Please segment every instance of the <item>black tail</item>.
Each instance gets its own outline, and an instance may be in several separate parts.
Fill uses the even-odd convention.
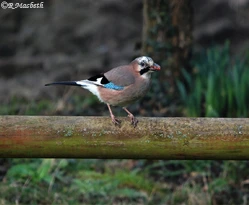
[[[78,84],[74,81],[62,81],[60,82],[56,82],[45,84],[45,86],[56,85],[63,85],[78,86],[83,86],[79,84]]]

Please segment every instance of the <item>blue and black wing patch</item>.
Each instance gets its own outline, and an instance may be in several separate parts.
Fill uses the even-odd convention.
[[[99,83],[99,84],[108,89],[118,90],[122,90],[125,88],[122,86],[120,86],[113,83],[108,80],[104,75],[105,74],[100,74],[89,78],[88,80],[91,81]]]
[[[125,88],[123,86],[119,86],[114,84],[115,83],[110,82],[106,84],[105,83],[104,87],[110,89],[118,90],[122,90]]]

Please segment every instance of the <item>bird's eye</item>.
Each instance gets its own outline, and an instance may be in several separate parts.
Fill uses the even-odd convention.
[[[143,68],[145,64],[146,63],[142,62],[140,64]]]

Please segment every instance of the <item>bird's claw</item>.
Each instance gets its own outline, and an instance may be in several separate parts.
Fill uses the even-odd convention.
[[[121,122],[122,121],[116,118],[115,118],[114,114],[113,116],[111,116],[112,121],[115,126],[120,126]]]
[[[134,117],[131,121],[131,126],[132,124],[134,128],[137,126],[138,122],[139,121],[135,118]]]
[[[128,115],[128,117],[129,117],[131,121],[131,125],[133,125],[134,129],[137,125],[138,124],[138,120],[132,115]]]

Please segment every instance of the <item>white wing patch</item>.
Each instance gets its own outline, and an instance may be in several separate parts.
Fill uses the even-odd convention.
[[[103,84],[101,84],[102,77],[99,78],[98,77],[96,81],[92,81],[86,80],[76,81],[77,84],[82,85],[91,84],[96,85],[103,86]]]
[[[87,80],[76,81],[77,84],[83,86],[81,87],[90,91],[90,92],[97,96],[100,101],[103,102],[103,101],[100,96],[100,94],[98,88],[99,85],[102,86],[104,85],[100,84],[101,78],[99,81],[95,82]]]

